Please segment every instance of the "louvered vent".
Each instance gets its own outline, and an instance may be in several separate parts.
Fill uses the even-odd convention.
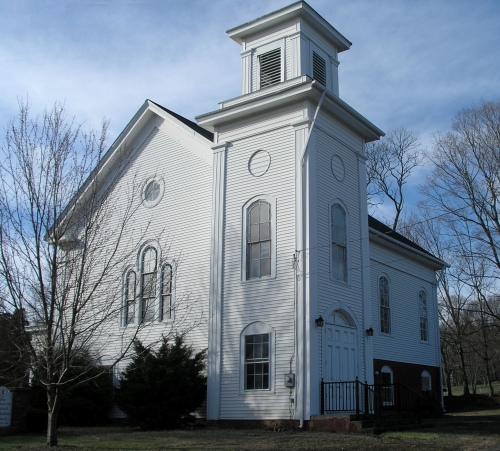
[[[265,53],[259,56],[260,66],[260,88],[263,88],[281,82],[281,50],[282,49],[278,48],[271,51]]]
[[[313,52],[313,78],[319,82],[320,83],[326,86],[326,64],[324,59],[320,56],[317,53]]]

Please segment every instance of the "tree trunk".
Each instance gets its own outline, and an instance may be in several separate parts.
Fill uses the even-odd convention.
[[[465,360],[464,356],[464,352],[460,342],[459,343],[459,351],[463,381],[463,395],[468,397],[470,394],[469,383],[467,375]]]
[[[452,396],[453,396],[452,392],[451,379],[451,372],[449,369],[449,367],[447,355],[443,348],[444,345],[442,343],[441,350],[441,355],[443,367],[442,367],[444,375],[444,378],[446,382],[447,392],[447,396],[451,397]]]
[[[47,390],[48,415],[47,420],[47,446],[58,446],[57,429],[57,423],[60,400],[59,390],[54,387],[48,387]]]
[[[448,392],[448,396],[451,397],[453,396],[451,378],[451,372],[447,371],[449,372],[446,372],[446,383]]]

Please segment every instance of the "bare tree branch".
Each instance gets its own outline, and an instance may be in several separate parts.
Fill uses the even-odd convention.
[[[421,166],[424,160],[421,150],[419,135],[404,127],[398,127],[390,130],[384,138],[377,142],[368,143],[366,147],[367,157],[367,182],[368,200],[371,205],[382,203],[385,197],[394,205],[395,213],[392,228],[396,231],[404,204],[404,186],[407,182],[412,172],[416,167]]]

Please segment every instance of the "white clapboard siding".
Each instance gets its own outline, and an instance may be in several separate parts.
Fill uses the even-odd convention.
[[[139,204],[122,245],[136,245],[147,225],[147,233],[143,241],[152,240],[157,246],[163,260],[178,263],[175,280],[175,302],[186,299],[185,305],[179,308],[192,308],[191,318],[201,318],[208,310],[209,275],[210,271],[211,187],[211,179],[212,167],[206,160],[195,154],[168,133],[169,127],[164,125],[161,131],[155,127],[143,142],[133,143],[130,147],[132,152],[122,176],[111,194],[116,200],[116,222],[120,221],[123,205],[127,202],[134,187],[140,190],[141,182],[152,176],[162,177],[164,184],[164,194],[159,204],[152,208],[148,208]],[[132,335],[134,327],[121,328],[120,318],[116,318],[106,329],[103,358],[104,363],[111,360]],[[139,333],[139,338],[147,344],[167,333],[176,322],[166,321],[162,323],[153,323]],[[188,340],[199,350],[206,348],[208,331],[206,320],[188,335]],[[112,287],[104,287],[105,290],[122,291],[122,271],[118,270]],[[138,266],[138,255],[134,253],[129,262],[124,262],[123,269],[128,266]],[[135,202],[139,203],[141,197],[136,193]],[[116,302],[121,302],[120,296],[116,296]],[[211,150],[207,144],[207,152],[211,155]],[[178,317],[183,315],[179,310]],[[180,329],[190,326],[187,324]]]
[[[241,132],[247,132],[245,125],[239,126],[233,131],[228,131],[220,138],[226,140],[230,136],[234,139],[227,154],[225,221],[223,307],[221,400],[221,419],[284,418],[289,417],[289,391],[283,387],[283,374],[289,373],[289,362],[293,352],[294,278],[291,264],[295,241],[294,212],[294,131],[292,127],[282,127],[266,133],[265,129],[282,123],[297,114],[290,114],[283,116],[278,115],[254,121],[254,129],[261,134],[244,138]],[[276,233],[274,237],[273,252],[277,252],[276,259],[276,278],[242,281],[242,207],[249,200],[258,195],[267,195],[276,199]],[[240,383],[240,334],[245,327],[254,321],[261,321],[270,325],[275,331],[274,391],[244,393]],[[251,157],[258,150],[269,152],[271,164],[267,172],[258,178],[249,173],[248,163]]]
[[[311,149],[314,154],[316,173],[316,182],[317,230],[310,233],[316,233],[316,252],[310,252],[317,257],[316,271],[318,312],[325,318],[332,313],[332,309],[340,304],[346,307],[358,326],[358,359],[359,377],[364,379],[363,348],[364,344],[362,338],[363,323],[362,262],[360,235],[360,221],[367,219],[360,217],[358,159],[357,153],[361,150],[360,138],[329,116],[320,115],[317,122],[318,126],[315,132],[315,149]],[[330,272],[330,206],[338,201],[346,209],[348,236],[348,282],[332,280]],[[345,171],[344,179],[339,181],[333,175],[331,168],[331,161],[334,154],[342,160]]]
[[[372,313],[374,328],[373,346],[374,358],[388,360],[418,364],[439,366],[439,356],[436,351],[438,338],[436,335],[438,315],[435,288],[435,274],[431,269],[403,255],[389,250],[371,242],[370,246],[371,258],[371,273]],[[380,331],[380,319],[378,289],[378,281],[383,275],[389,279],[390,293],[391,333],[383,335]],[[420,341],[419,310],[419,301],[418,294],[423,288],[427,295],[428,323],[428,342]]]

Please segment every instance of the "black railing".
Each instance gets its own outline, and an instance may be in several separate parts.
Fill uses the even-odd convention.
[[[408,417],[413,418],[420,422],[422,409],[425,398],[399,383],[383,384],[372,384],[362,383],[356,377],[356,381],[338,382],[326,382],[321,379],[321,414],[338,412],[355,413],[357,417],[364,416],[371,416],[378,418],[392,414],[396,414],[400,417]]]

